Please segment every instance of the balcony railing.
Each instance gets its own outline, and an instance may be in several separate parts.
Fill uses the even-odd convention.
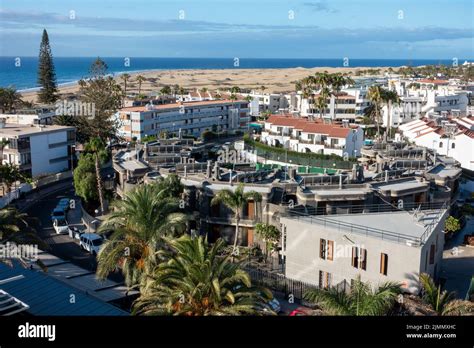
[[[438,210],[435,217],[433,218],[431,223],[427,224],[424,233],[419,237],[415,237],[401,233],[374,228],[351,223],[333,220],[329,218],[302,213],[292,210],[282,214],[282,216],[299,220],[306,220],[311,224],[315,224],[336,229],[341,233],[341,230],[353,233],[364,235],[368,237],[373,237],[393,242],[405,244],[412,246],[421,246],[426,241],[433,230],[446,210],[444,209],[445,205],[443,205],[443,208]]]

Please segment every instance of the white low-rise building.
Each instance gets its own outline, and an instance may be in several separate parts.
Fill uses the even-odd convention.
[[[389,81],[389,88],[399,94],[400,102],[389,106],[385,105],[382,108],[383,127],[387,127],[388,123],[390,122],[391,127],[398,127],[403,124],[419,119],[425,116],[440,114],[452,114],[462,116],[468,115],[468,108],[470,91],[461,89],[456,83],[446,80],[440,80],[420,79],[416,80],[398,79]],[[390,111],[390,120],[388,117]]]
[[[364,142],[364,136],[363,131],[358,125],[351,125],[347,122],[339,123],[324,123],[322,119],[311,120],[291,116],[277,115],[271,115],[265,122],[265,126],[260,138],[262,142],[272,146],[282,146],[290,150],[300,152],[311,152],[323,154],[335,154],[344,157],[357,157]]]
[[[402,211],[396,212],[361,214],[344,214],[321,216],[289,216],[280,218],[282,229],[282,254],[286,277],[314,285],[321,288],[334,287],[343,284],[350,285],[357,277],[375,287],[387,281],[399,282],[406,292],[417,293],[420,289],[418,281],[419,273],[427,273],[436,279],[439,275],[444,245],[444,221],[448,215],[447,209],[413,212]]]
[[[2,163],[14,164],[19,166],[20,171],[33,177],[50,174],[54,174],[71,169],[73,157],[73,147],[75,144],[75,128],[62,126],[48,125],[41,125],[35,126],[4,123],[0,121],[0,140],[8,140],[1,153],[2,157]]]
[[[469,117],[435,118],[425,118],[407,123],[399,127],[402,137],[420,146],[434,149],[437,154],[445,155],[451,157],[460,162],[462,168],[472,171],[474,171],[474,117],[470,116]]]
[[[119,129],[118,134],[129,141],[135,139],[140,140],[147,136],[157,136],[164,131],[177,134],[199,136],[206,130],[227,131],[248,130],[249,116],[248,102],[240,100],[208,100],[206,101],[184,102],[160,105],[149,105],[134,107],[128,107],[120,109],[115,116],[119,123]]]

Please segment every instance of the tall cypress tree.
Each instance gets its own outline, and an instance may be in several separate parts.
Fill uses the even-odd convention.
[[[49,42],[49,37],[45,28],[43,31],[42,39],[40,47],[38,69],[38,84],[42,87],[38,93],[38,98],[41,103],[54,103],[58,98],[58,91],[57,86],[56,77],[51,49]]]

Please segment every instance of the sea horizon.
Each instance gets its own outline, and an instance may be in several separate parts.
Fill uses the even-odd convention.
[[[177,70],[190,70],[199,69],[203,70],[224,69],[273,69],[296,68],[318,68],[322,67],[335,68],[356,68],[360,67],[373,68],[411,66],[436,65],[436,64],[453,65],[453,59],[407,59],[367,58],[348,59],[345,66],[343,58],[238,58],[238,62],[235,58],[197,58],[131,57],[100,57],[107,63],[110,74],[115,75],[126,73],[134,73],[154,71]],[[11,86],[22,92],[37,90],[37,69],[38,57],[24,57],[0,56],[0,87]],[[87,77],[90,65],[96,57],[59,57],[54,57],[57,81],[59,86],[73,85],[82,78]],[[473,61],[469,58],[457,58],[457,62],[460,66],[465,61]]]

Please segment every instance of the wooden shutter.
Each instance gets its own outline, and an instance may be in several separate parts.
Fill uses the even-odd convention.
[[[388,265],[388,255],[384,253],[381,253],[380,262],[380,273],[384,275],[387,275]]]
[[[327,260],[333,260],[334,248],[334,242],[329,240],[328,242],[327,255]]]

